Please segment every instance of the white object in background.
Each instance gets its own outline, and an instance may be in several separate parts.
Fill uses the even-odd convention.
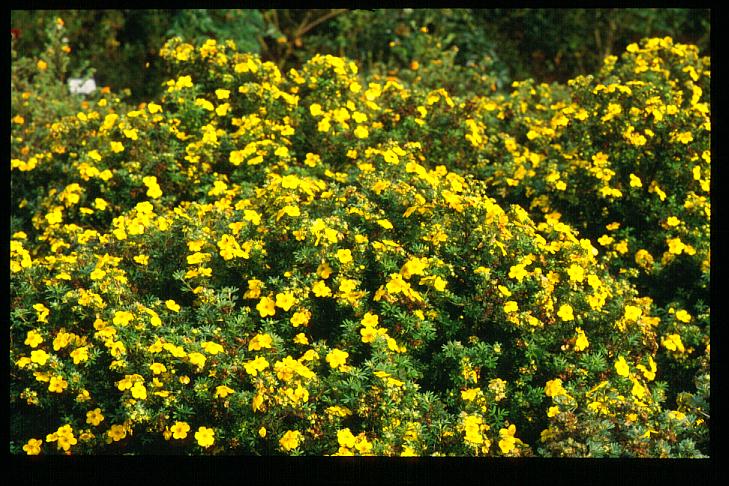
[[[96,84],[93,78],[88,79],[76,78],[69,78],[68,82],[69,88],[71,94],[84,94],[84,95],[92,93],[96,90]]]

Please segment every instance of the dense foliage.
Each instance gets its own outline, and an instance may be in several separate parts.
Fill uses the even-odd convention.
[[[34,55],[45,47],[44,27],[58,15],[65,19],[68,44],[75,54],[69,71],[80,75],[87,65],[95,69],[97,81],[119,92],[128,87],[136,101],[143,101],[159,95],[166,71],[157,54],[169,36],[179,36],[188,42],[200,42],[206,38],[233,39],[241,51],[260,53],[263,60],[275,63],[283,71],[299,67],[316,54],[328,54],[356,59],[362,72],[385,74],[420,67],[443,73],[452,68],[440,64],[441,60],[460,68],[470,65],[481,67],[480,72],[488,72],[499,86],[509,85],[510,80],[531,78],[547,82],[566,80],[599,68],[605,56],[621,52],[627,45],[644,37],[671,36],[678,41],[697,45],[705,56],[709,48],[710,14],[706,9],[633,8],[627,9],[419,9],[261,9],[170,10],[73,10],[11,11],[11,23],[20,55]],[[441,74],[441,86],[453,93],[451,83],[460,77]]]
[[[11,160],[12,174],[10,360],[11,451],[15,453],[120,453],[699,457],[708,453],[709,399],[709,62],[691,46],[653,37],[631,45],[596,73],[559,86],[516,81],[510,94],[490,90],[491,81],[476,65],[453,71],[463,89],[448,90],[438,84],[444,73],[425,70],[416,83],[411,70],[389,74],[360,74],[357,62],[329,55],[314,55],[299,68],[286,71],[229,41],[170,39],[159,52],[167,77],[161,96],[133,106],[105,87],[86,99],[68,95],[62,82],[69,62],[60,18],[49,27],[50,44],[39,58],[13,56]]]

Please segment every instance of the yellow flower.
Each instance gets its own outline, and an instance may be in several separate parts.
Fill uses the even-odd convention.
[[[302,357],[298,359],[303,362],[304,361],[310,361],[318,359],[319,357],[318,353],[313,349],[308,349],[302,356]]]
[[[463,400],[469,401],[473,401],[480,393],[481,392],[480,388],[473,388],[469,389],[463,390],[461,392],[461,396]]]
[[[309,344],[308,338],[306,337],[304,333],[299,333],[293,338],[294,343],[298,344],[307,345]]]
[[[49,314],[50,310],[45,306],[41,303],[38,303],[33,305],[33,309],[36,310],[38,323],[39,322],[46,323],[48,322],[47,318]]]
[[[433,286],[437,291],[441,292],[445,291],[446,285],[447,285],[447,281],[438,276],[436,276],[433,282]]]
[[[261,218],[261,214],[260,214],[254,210],[250,210],[246,209],[245,211],[244,209],[244,218],[246,221],[250,221],[254,225],[258,226],[260,224]]]
[[[676,136],[676,140],[683,144],[687,144],[692,141],[694,140],[691,132],[687,131],[688,132],[683,132],[679,134]]]
[[[69,450],[71,446],[76,444],[77,440],[74,436],[73,431],[70,425],[67,424],[63,426],[58,428],[57,431],[52,434],[48,434],[46,438],[47,442],[57,441],[57,446],[59,450],[62,449],[65,451]]]
[[[649,187],[649,192],[655,192],[658,196],[661,201],[664,201],[666,198],[666,194],[659,186],[654,180]]]
[[[41,60],[38,60],[36,66],[37,64],[37,68],[41,71],[43,71],[47,69],[48,65],[45,61]]]
[[[508,301],[503,305],[504,312],[508,313],[517,312],[518,310],[518,303],[515,301]]]
[[[349,428],[345,428],[337,432],[337,437],[339,445],[343,447],[352,448],[355,446],[356,438],[351,432]]]
[[[311,315],[309,311],[304,309],[294,313],[290,320],[291,324],[295,327],[302,325],[308,325]]]
[[[43,350],[35,350],[31,352],[31,356],[30,358],[31,362],[36,363],[42,366],[46,363],[49,357],[48,353],[47,353]]]
[[[635,262],[642,267],[646,269],[651,268],[654,262],[652,255],[648,251],[644,249],[639,249],[635,255]]]
[[[147,399],[147,391],[145,386],[138,380],[131,388],[131,394],[134,399],[143,400]]]
[[[131,128],[133,129],[124,129],[123,132],[126,137],[132,140],[138,140],[138,133],[137,129]]]
[[[88,346],[83,346],[76,349],[70,353],[70,356],[73,360],[74,364],[78,364],[86,361],[89,359],[88,352]]]
[[[678,255],[682,253],[687,246],[678,238],[672,238],[667,240],[667,245],[668,243],[670,253]]]
[[[657,366],[655,362],[652,357],[653,356],[648,356],[648,360],[650,369],[646,368],[643,364],[638,364],[636,367],[642,372],[644,376],[648,381],[652,381],[656,377]]]
[[[381,85],[377,83],[369,83],[368,88],[365,93],[365,96],[368,101],[372,101],[381,95],[382,89]]]
[[[287,292],[283,293],[278,293],[276,296],[276,300],[275,305],[281,308],[285,311],[288,311],[295,303],[296,305],[297,300],[291,292]]]
[[[27,455],[39,455],[43,441],[41,439],[37,439],[31,438],[23,447],[23,449]]]
[[[574,347],[575,351],[582,351],[588,347],[589,347],[589,342],[584,332],[580,327],[576,327],[575,330],[577,334],[577,338]]]
[[[371,313],[372,312],[367,312],[363,317],[361,321],[362,325],[366,327],[374,327],[378,325],[379,323],[379,316],[376,315]]]
[[[148,265],[149,261],[149,256],[147,255],[140,255],[133,256],[133,260],[137,263],[141,265]]]
[[[255,279],[250,279],[252,280],[248,280],[248,289],[244,295],[244,298],[249,299],[256,299],[260,297],[261,290],[263,286],[263,282],[259,280]]]
[[[514,278],[521,282],[525,276],[526,276],[530,273],[524,268],[526,267],[522,264],[518,264],[510,267],[510,270],[508,275],[510,278]]]
[[[126,435],[126,429],[124,425],[116,424],[117,425],[112,425],[109,431],[107,431],[108,436],[115,442],[123,439]]]
[[[63,348],[69,344],[71,340],[74,335],[70,333],[66,333],[63,329],[58,332],[53,342],[53,347],[55,351],[57,351]]]
[[[263,348],[271,348],[272,341],[272,337],[267,334],[258,334],[253,337],[249,343],[248,350],[250,351],[255,350],[259,350]]]
[[[230,91],[225,89],[216,89],[215,92],[217,98],[221,100],[225,99],[229,99]]]
[[[694,180],[701,181],[701,167],[697,165],[692,169],[692,173]]]
[[[298,431],[293,431],[289,430],[283,435],[279,441],[279,443],[285,451],[289,451],[298,447],[303,438],[301,433]]]
[[[373,327],[366,327],[359,330],[362,337],[362,342],[367,343],[374,341],[379,334],[377,328]]]
[[[277,221],[283,217],[283,215],[287,215],[291,217],[297,217],[301,215],[300,210],[298,206],[287,205],[280,210],[277,214]]]
[[[197,352],[193,352],[188,354],[188,356],[190,364],[197,366],[201,370],[204,366],[206,362],[206,357],[202,354]]]
[[[176,439],[185,439],[189,430],[190,430],[190,426],[185,422],[177,421],[171,429],[172,433],[172,437]]]
[[[318,131],[325,133],[329,131],[329,130],[331,126],[329,117],[325,117],[321,120],[320,120],[317,126]]]
[[[687,323],[691,321],[692,317],[688,312],[682,309],[682,310],[677,311],[675,314],[676,319],[677,319],[682,322]]]
[[[124,311],[116,311],[113,320],[112,319],[113,324],[124,327],[128,325],[131,320],[134,319],[134,315],[130,312]]]
[[[564,321],[569,321],[574,320],[574,316],[572,307],[568,304],[565,304],[561,305],[559,310],[556,314]]]
[[[566,395],[566,391],[562,385],[562,380],[558,378],[548,381],[545,386],[545,392],[546,396],[552,397],[556,397],[562,395]]]
[[[332,295],[332,291],[326,284],[323,280],[319,280],[312,286],[312,290],[316,297],[327,297]]]
[[[208,428],[201,426],[195,434],[195,438],[200,446],[207,448],[214,444],[214,431],[212,428]]]
[[[237,166],[241,164],[245,159],[245,155],[244,151],[240,150],[235,150],[230,152],[229,157],[229,162],[234,165]]]
[[[576,264],[572,264],[567,271],[571,281],[581,283],[584,279],[584,269],[580,266]]]
[[[388,292],[392,294],[396,294],[400,292],[407,292],[410,288],[410,284],[403,280],[402,276],[398,273],[399,274],[392,274],[386,286]]]
[[[322,109],[320,104],[316,103],[315,103],[310,106],[310,112],[312,116],[318,116],[322,113]]]
[[[179,312],[181,308],[180,307],[175,301],[170,299],[170,300],[165,301],[165,305],[168,309],[173,311],[174,312]]]
[[[515,425],[511,424],[507,429],[502,428],[499,432],[500,437],[499,446],[502,452],[502,453],[506,454],[512,451],[515,447],[517,440],[514,436],[516,429]]]
[[[318,276],[319,276],[323,279],[327,279],[330,275],[332,271],[331,267],[324,261],[322,261],[317,268],[316,272]]]
[[[175,357],[182,358],[186,357],[186,352],[182,346],[177,346],[171,343],[165,343],[162,348],[166,350]]]
[[[349,353],[340,350],[336,348],[329,352],[326,357],[326,361],[330,364],[331,368],[335,369],[342,365],[346,364],[346,360],[349,355]]]
[[[90,424],[94,426],[98,426],[104,419],[103,415],[100,408],[95,409],[87,412],[86,417],[86,423]]]
[[[154,199],[161,197],[163,193],[161,190],[159,185],[155,176],[147,176],[143,178],[143,182],[148,189],[146,195]]]
[[[683,412],[671,410],[668,413],[669,418],[679,421],[683,420],[686,416]]]
[[[39,332],[35,330],[30,330],[32,331],[28,331],[26,339],[23,344],[29,345],[32,349],[36,347],[43,342],[43,339]]]
[[[222,386],[217,386],[214,395],[215,398],[224,398],[229,395],[235,392],[234,391],[234,390],[224,385],[220,385]]]
[[[463,422],[466,442],[472,445],[478,445],[484,443],[484,438],[481,433],[481,430],[483,421],[482,417],[475,415],[469,415],[465,417]]]
[[[49,224],[53,225],[54,224],[58,224],[62,222],[63,220],[63,215],[60,208],[55,208],[53,211],[48,213],[45,217]]]
[[[58,376],[52,376],[49,383],[48,390],[52,392],[58,393],[62,393],[68,386],[68,382],[62,377]]]
[[[223,103],[215,108],[215,111],[218,116],[225,116],[228,112],[230,108],[230,104],[228,103]]]
[[[123,379],[118,381],[116,384],[117,384],[117,388],[121,391],[123,391],[132,387],[133,383],[133,375],[126,375]]]
[[[203,98],[197,98],[194,103],[197,106],[199,106],[208,111],[213,111],[214,109],[214,105],[209,101]]]
[[[672,334],[665,337],[662,342],[663,346],[670,351],[675,351],[681,353],[685,352],[685,349],[681,339],[680,335],[676,334]]]
[[[202,348],[209,354],[212,355],[216,355],[220,353],[224,352],[224,350],[223,346],[217,343],[208,341],[201,344]]]
[[[638,307],[630,305],[625,305],[625,312],[624,319],[630,322],[635,322],[641,317],[642,313],[642,309]]]
[[[363,139],[368,137],[369,136],[369,132],[366,126],[360,125],[359,125],[355,128],[354,133],[354,135],[358,138]]]
[[[623,356],[619,356],[619,358],[615,361],[614,366],[619,376],[628,377],[630,373],[629,367],[626,361]]]
[[[305,159],[304,163],[309,167],[315,167],[321,159],[319,155],[311,153],[307,153]]]
[[[269,363],[264,357],[259,356],[252,360],[244,363],[244,368],[247,373],[252,376],[257,376],[258,372],[263,370],[269,367]]]
[[[149,367],[153,374],[157,375],[167,371],[167,369],[165,365],[161,363],[155,362],[151,364],[150,363]]]
[[[261,317],[271,316],[275,315],[275,306],[276,304],[274,300],[266,296],[261,298],[259,302],[256,306],[256,308],[259,312]]]
[[[501,285],[498,285],[497,287],[501,294],[505,296],[503,297],[510,297],[512,294],[510,290],[505,286]],[[482,268],[484,267],[479,267]]]
[[[162,111],[162,107],[156,103],[152,102],[147,105],[147,110],[148,108],[149,112],[153,114],[158,113]],[[189,80],[190,76],[184,76]],[[192,86],[192,83],[190,83],[190,86]]]
[[[643,398],[648,392],[647,388],[639,383],[637,379],[630,377],[633,384],[631,391],[632,395],[639,399]]]
[[[638,188],[642,187],[642,182],[640,178],[634,174],[631,173],[629,176],[630,180],[630,187]]]
[[[343,264],[347,264],[353,260],[351,252],[351,250],[347,249],[339,249],[341,250],[337,250],[337,257],[339,261]]]

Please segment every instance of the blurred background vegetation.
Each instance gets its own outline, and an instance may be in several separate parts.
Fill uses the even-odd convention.
[[[69,75],[74,76],[92,72],[98,84],[120,91],[127,88],[131,91],[130,101],[141,101],[159,94],[164,77],[157,54],[164,41],[171,36],[179,36],[190,43],[203,38],[233,39],[240,49],[255,52],[286,70],[297,67],[316,53],[345,56],[357,61],[367,74],[396,75],[411,82],[419,76],[448,88],[474,88],[473,84],[448,86],[460,67],[481,66],[494,90],[514,80],[532,78],[539,82],[563,82],[577,75],[593,72],[601,63],[605,55],[621,52],[627,44],[649,36],[672,36],[676,41],[698,45],[702,55],[709,55],[710,11],[706,9],[406,9],[360,10],[337,9],[105,10],[67,10],[11,11],[11,24],[14,46],[19,56],[35,56],[43,50],[45,42],[44,27],[57,16],[66,22],[69,45],[73,50]]]

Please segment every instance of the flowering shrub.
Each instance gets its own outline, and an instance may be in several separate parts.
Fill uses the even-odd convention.
[[[658,330],[661,348],[658,361],[678,390],[689,386],[709,350],[710,213],[710,141],[709,58],[699,58],[696,47],[673,43],[670,38],[650,39],[629,46],[621,58],[607,57],[603,68],[595,76],[579,77],[569,82],[568,93],[547,86],[517,83],[503,110],[521,114],[504,117],[505,127],[486,110],[480,123],[497,128],[495,144],[486,145],[478,155],[487,161],[471,169],[504,199],[530,208],[532,215],[566,220],[596,243],[612,274],[633,281],[644,295],[651,297],[660,308]]]
[[[300,69],[281,73],[275,65],[213,40],[194,46],[172,38],[160,52],[171,72],[162,98],[133,108],[105,95],[90,99],[73,114],[59,113],[46,136],[29,145],[23,135],[33,120],[13,124],[12,164],[14,208],[25,208],[14,224],[11,245],[11,451],[18,453],[181,453],[186,454],[700,456],[708,438],[700,395],[685,395],[676,411],[667,404],[668,383],[659,380],[661,348],[680,358],[691,344],[686,310],[667,317],[627,279],[617,277],[591,240],[555,217],[533,219],[522,206],[498,203],[492,177],[478,180],[480,152],[486,153],[490,126],[474,115],[461,119],[476,106],[505,106],[509,101],[453,98],[444,89],[423,90],[396,80],[361,79],[355,63],[333,56],[315,56]],[[13,117],[20,116],[23,104],[13,102]]]

